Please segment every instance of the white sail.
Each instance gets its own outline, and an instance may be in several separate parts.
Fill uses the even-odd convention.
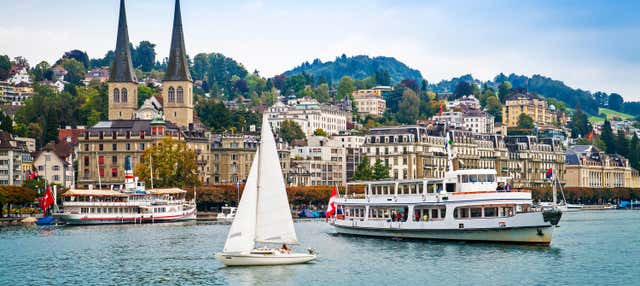
[[[258,176],[258,198],[256,232],[256,242],[267,243],[278,243],[297,244],[298,242],[291,214],[284,181],[275,142],[267,116],[264,116],[262,125],[259,160],[259,165],[260,173]]]
[[[255,232],[256,218],[257,194],[258,158],[260,152],[258,149],[254,158],[238,207],[236,214],[230,229],[228,235],[224,248],[224,252],[236,252],[249,251],[253,249],[255,245]]]

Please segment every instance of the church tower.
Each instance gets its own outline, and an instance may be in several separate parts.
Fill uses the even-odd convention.
[[[138,85],[135,73],[132,65],[131,52],[129,46],[129,39],[124,0],[120,0],[120,7],[117,40],[114,58],[110,72],[110,78],[108,84],[108,102],[109,112],[108,116],[109,120],[127,120],[132,119],[137,109],[137,89]]]
[[[179,0],[175,1],[175,11],[170,52],[167,69],[163,81],[163,89],[162,94],[165,118],[181,127],[189,128],[193,123],[194,112],[193,109],[193,82],[190,74],[185,47]]]

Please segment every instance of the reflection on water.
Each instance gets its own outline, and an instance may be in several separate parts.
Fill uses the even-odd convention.
[[[314,247],[319,254],[318,260],[312,264],[265,267],[224,267],[212,255],[222,249],[229,226],[210,223],[184,223],[71,227],[0,227],[0,256],[5,261],[0,268],[0,285],[74,285],[78,284],[135,285],[161,284],[178,285],[382,285],[403,283],[417,285],[434,284],[519,285],[528,284],[541,285],[592,284],[598,281],[613,284],[626,284],[639,279],[640,212],[625,211],[567,213],[554,233],[554,240],[551,247],[432,241],[414,241],[335,235],[332,228],[321,221],[295,223],[301,243],[296,250],[303,253],[307,247]]]

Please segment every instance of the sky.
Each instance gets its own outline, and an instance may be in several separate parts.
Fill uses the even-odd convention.
[[[247,1],[181,0],[187,50],[189,54],[219,52],[240,62],[250,71],[257,70],[264,76],[271,77],[315,58],[330,61],[343,54],[393,57],[418,70],[431,83],[470,73],[480,80],[490,80],[500,72],[528,75],[539,74],[563,81],[571,87],[620,94],[628,101],[640,101],[640,16],[640,1],[547,1],[543,0],[493,1],[471,0],[447,1],[333,1],[283,1],[251,0]],[[19,1],[3,1],[0,28],[0,54],[26,57],[32,66],[43,60],[53,63],[66,51],[74,49],[84,50],[93,58],[101,58],[107,51],[115,48],[119,0],[23,0]],[[156,44],[157,60],[168,56],[173,15],[173,0],[130,0],[126,2],[130,40],[135,44],[145,39]]]

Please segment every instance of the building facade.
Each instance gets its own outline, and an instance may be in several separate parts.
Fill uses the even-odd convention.
[[[342,185],[346,184],[346,162],[345,149],[340,147],[315,147],[305,146],[303,147],[296,147],[291,150],[290,156],[290,166],[287,178],[289,185],[294,186],[325,186]]]
[[[382,90],[376,89],[366,89],[362,90],[357,90],[352,93],[353,98],[353,102],[354,102],[359,115],[362,117],[371,116],[378,117],[383,115],[386,110],[386,102],[382,95]]]
[[[631,168],[628,159],[618,155],[610,155],[606,154],[594,146],[588,145],[576,145],[568,149],[566,153],[566,187],[593,188],[618,188],[622,187],[629,188],[636,188],[640,187],[640,178],[637,170]]]
[[[450,151],[454,154],[453,169],[467,169],[486,168],[495,169],[499,176],[508,177],[519,187],[529,187],[545,184],[544,173],[549,168],[553,168],[559,172],[560,180],[564,180],[564,153],[560,140],[540,139],[531,136],[509,137],[493,134],[480,134],[462,130],[448,130],[452,142]],[[445,134],[442,124],[428,127],[418,126],[408,126],[386,127],[371,129],[362,148],[362,153],[370,158],[371,164],[380,159],[390,170],[390,177],[394,179],[441,178],[449,168],[445,143]]]
[[[65,142],[55,143],[52,142],[44,146],[41,151],[35,153],[33,163],[33,165],[38,172],[38,175],[44,178],[47,182],[47,183],[60,185],[64,188],[73,188],[75,181],[73,164],[74,160],[73,146],[70,144]]]
[[[320,103],[314,99],[310,98],[304,98],[299,100],[293,101],[289,104],[277,103],[265,111],[268,115],[269,122],[275,130],[279,129],[281,124],[286,120],[296,122],[307,136],[312,135],[316,129],[321,129],[330,134],[337,134],[341,131],[345,131],[347,127],[348,113],[337,107]]]
[[[228,135],[224,134],[220,135],[217,134],[212,137],[211,147],[212,159],[210,162],[213,180],[212,184],[228,185],[238,183],[242,184],[246,182],[258,144],[258,140],[256,136],[251,135],[235,134]]]
[[[0,130],[0,185],[7,185],[18,186],[22,185],[25,179],[25,174],[23,168],[23,162],[26,158],[30,159],[31,156],[24,142],[15,140],[11,134]]]
[[[509,127],[517,127],[519,116],[524,113],[533,119],[534,123],[540,126],[545,125],[551,125],[555,120],[555,114],[548,107],[546,101],[532,94],[523,94],[522,93],[511,95],[506,101],[502,113],[502,125]]]

